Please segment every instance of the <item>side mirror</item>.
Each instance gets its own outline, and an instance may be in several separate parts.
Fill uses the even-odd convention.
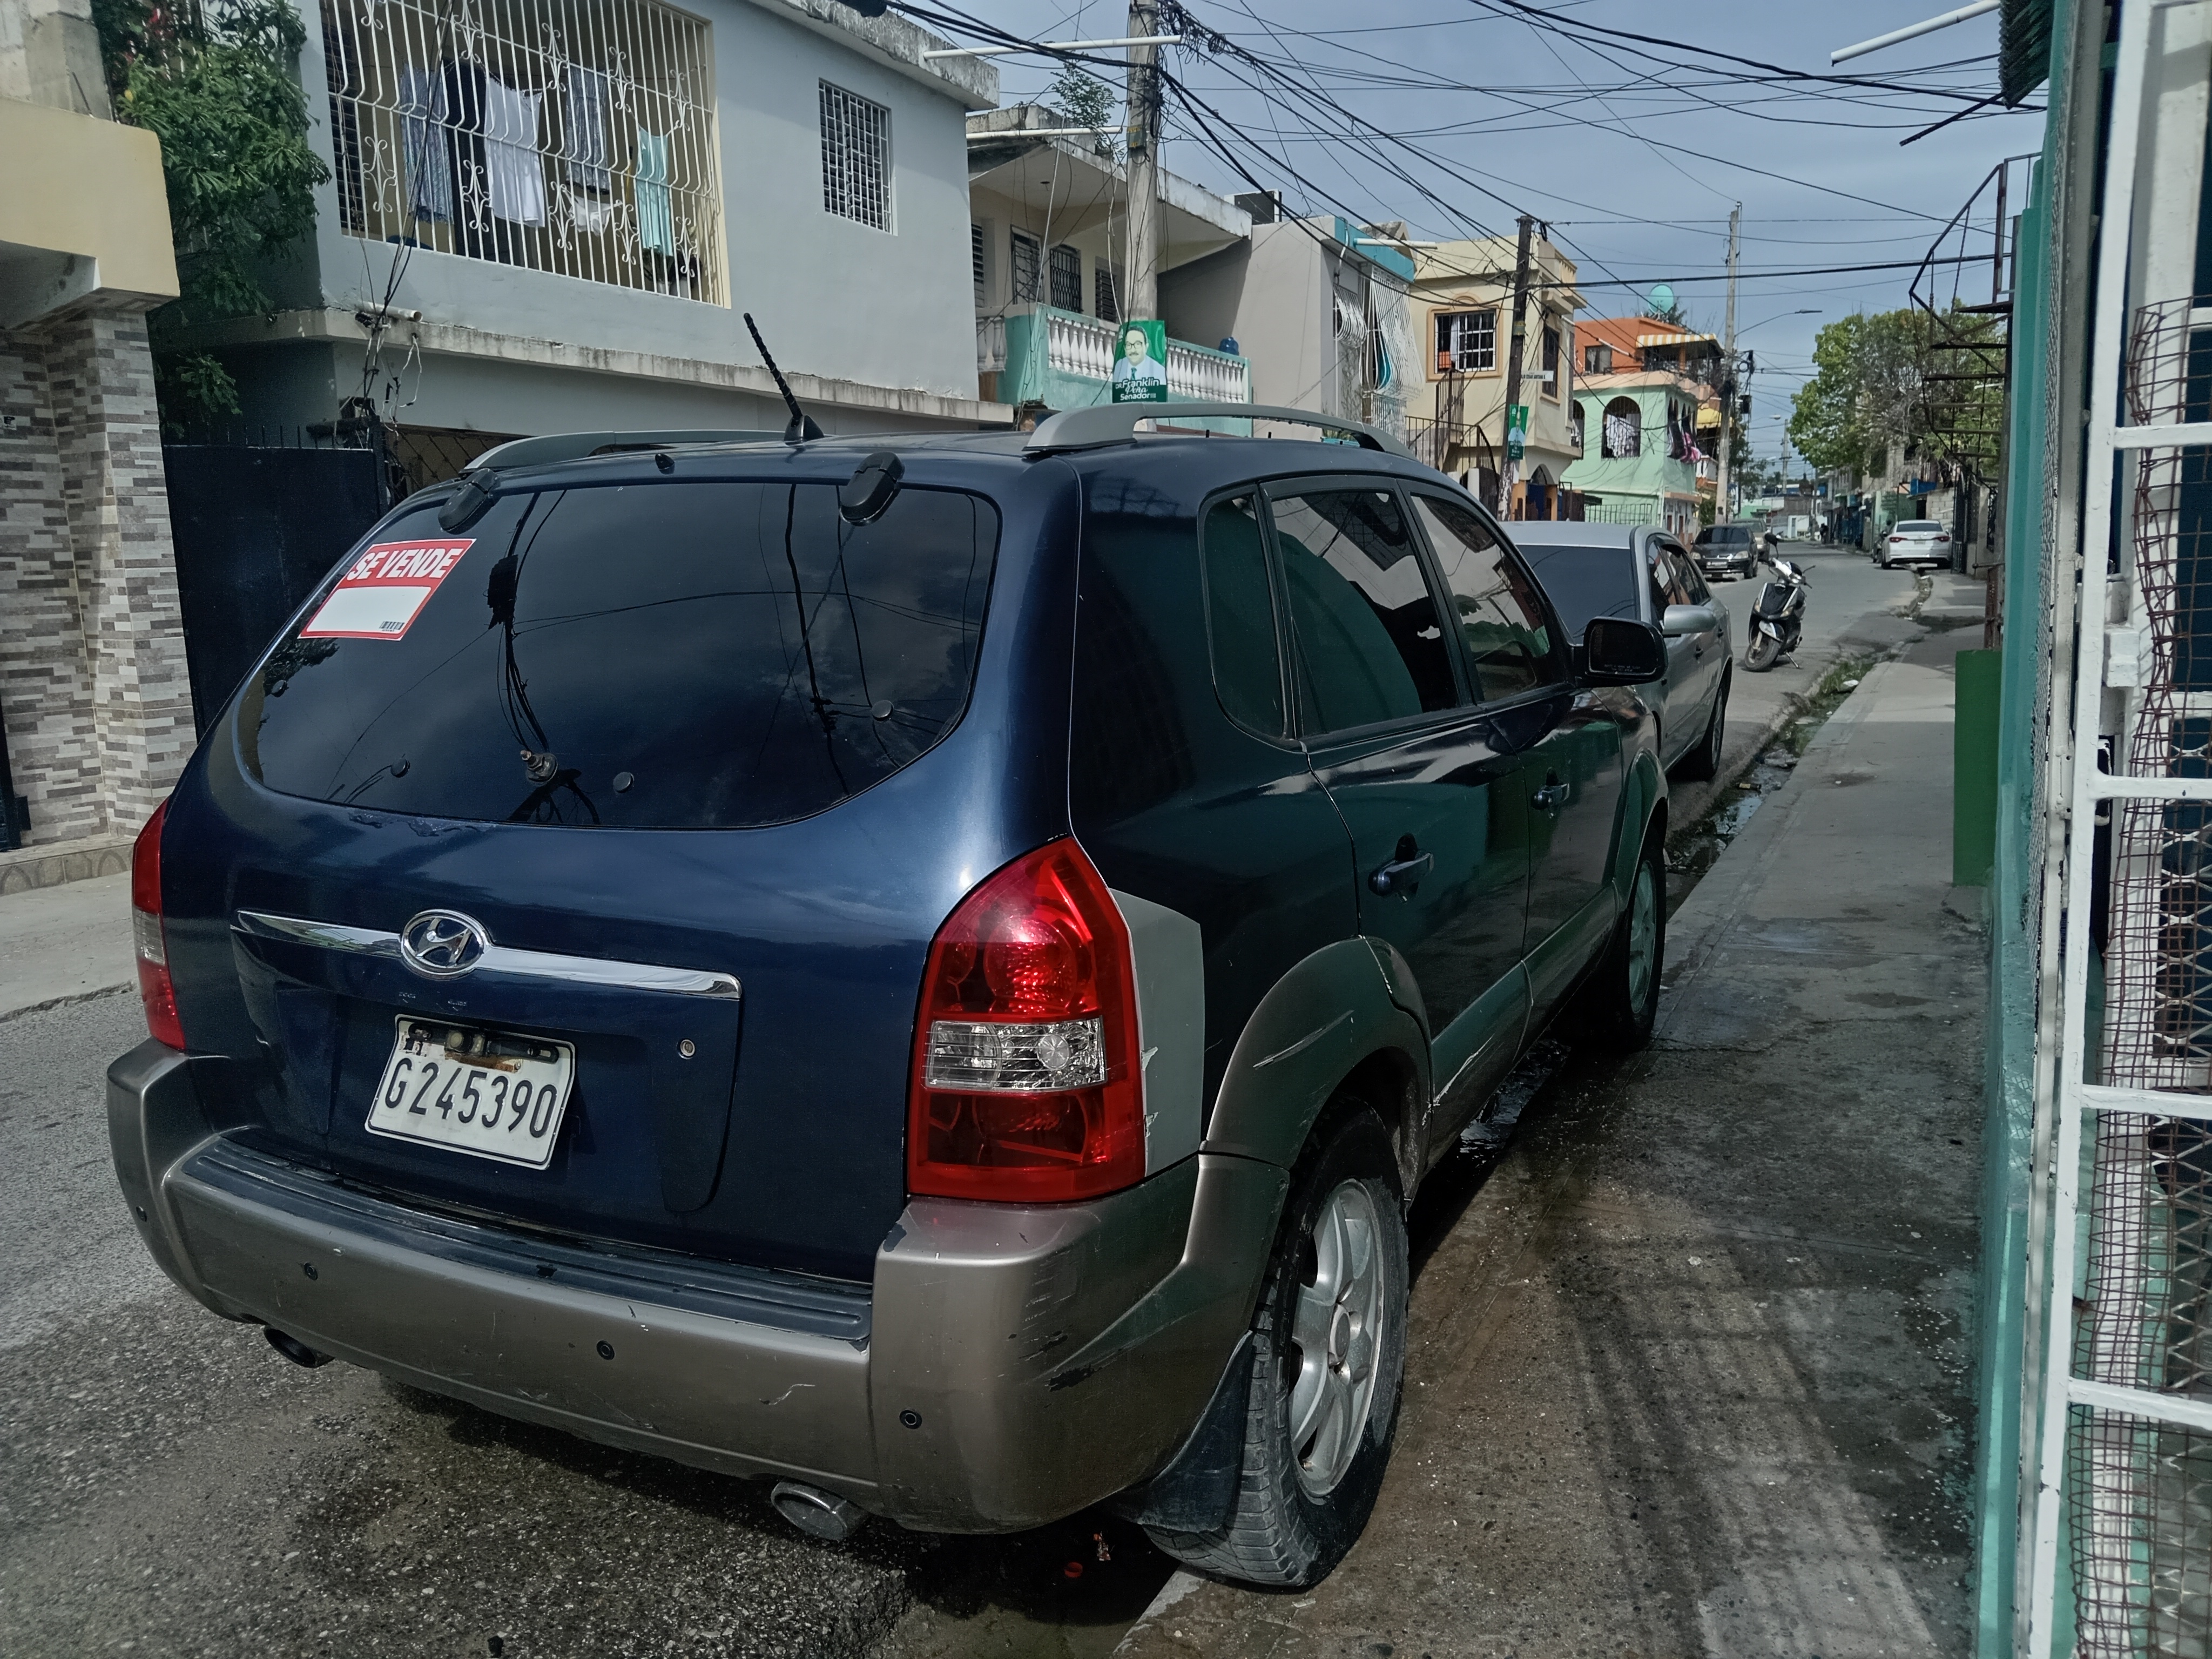
[[[1596,617],[1588,624],[1580,652],[1580,678],[1590,684],[1644,684],[1663,678],[1668,662],[1662,636],[1657,629],[1639,621],[1617,617]]]
[[[1717,626],[1717,617],[1709,607],[1701,605],[1672,604],[1666,608],[1660,623],[1660,630],[1665,635],[1671,637],[1714,630]]]

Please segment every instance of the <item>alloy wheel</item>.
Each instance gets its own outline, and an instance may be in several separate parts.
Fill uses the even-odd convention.
[[[1348,1179],[1330,1193],[1313,1225],[1305,1252],[1310,1278],[1302,1276],[1291,1322],[1291,1340],[1297,1352],[1289,1398],[1290,1437],[1299,1484],[1310,1498],[1324,1497],[1343,1479],[1356,1457],[1369,1423],[1384,1334],[1385,1288],[1375,1201],[1365,1182]]]
[[[1630,1009],[1641,1011],[1650,996],[1657,934],[1657,914],[1656,882],[1650,863],[1647,860],[1638,863],[1631,896],[1628,921],[1627,981]]]

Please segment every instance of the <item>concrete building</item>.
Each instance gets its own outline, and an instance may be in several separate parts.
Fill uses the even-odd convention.
[[[1702,501],[1711,497],[1716,469],[1700,432],[1717,433],[1721,412],[1709,380],[1721,348],[1713,337],[1640,318],[1585,319],[1579,331],[1580,375],[1572,412],[1583,434],[1580,457],[1565,471],[1565,483],[1583,495],[1583,514],[1592,520],[1661,523],[1680,535],[1695,534]]]
[[[1011,412],[979,398],[972,337],[966,111],[997,103],[997,75],[988,58],[925,56],[948,44],[893,14],[870,19],[834,0],[710,0],[683,10],[653,1],[401,1],[321,12],[299,0],[310,36],[301,59],[318,150],[331,167],[312,242],[269,280],[273,313],[207,327],[193,342],[216,352],[239,380],[249,422],[294,427],[330,422],[361,398],[396,426],[410,471],[509,435],[577,428],[782,427],[786,413],[743,319],[751,313],[800,400],[830,432],[1000,424]]]
[[[1461,477],[1486,501],[1496,501],[1498,477],[1504,454],[1513,292],[1518,256],[1516,238],[1461,240],[1414,251],[1416,327],[1424,343],[1421,381],[1409,404],[1408,428],[1418,453],[1439,469]],[[1581,305],[1575,264],[1542,235],[1531,242],[1531,290],[1527,302],[1520,401],[1530,411],[1526,444],[1508,511],[1514,519],[1561,517],[1564,476],[1583,453],[1573,392],[1577,337],[1574,314]]]
[[[112,120],[88,8],[82,0],[0,0],[0,154],[13,163],[0,197],[0,892],[126,866],[130,841],[179,773],[194,738],[144,313],[179,292],[160,151],[154,136]]]
[[[1249,366],[1252,401],[1342,416],[1404,436],[1415,351],[1410,295],[1414,273],[1413,260],[1401,246],[1403,231],[1382,234],[1339,218],[1280,219],[1270,197],[1239,198],[1254,213],[1249,237],[1162,275],[1159,284],[1163,313],[1173,330],[1193,339],[1233,338]]]
[[[969,118],[970,229],[979,396],[1029,413],[1109,401],[1115,325],[1123,316],[1128,232],[1128,184],[1126,167],[1090,135],[1069,133],[1056,111],[1024,104]],[[1249,239],[1252,222],[1245,209],[1163,169],[1158,174],[1159,259],[1164,273]],[[1170,397],[1218,401],[1249,401],[1250,370],[1245,359],[1218,349],[1219,338],[1191,334],[1162,283],[1163,316],[1170,334],[1166,367]]]

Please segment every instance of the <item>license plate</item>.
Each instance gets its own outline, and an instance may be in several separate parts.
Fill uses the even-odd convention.
[[[539,1038],[401,1016],[397,1022],[397,1038],[365,1125],[368,1132],[542,1170],[550,1164],[574,1080],[574,1047]]]

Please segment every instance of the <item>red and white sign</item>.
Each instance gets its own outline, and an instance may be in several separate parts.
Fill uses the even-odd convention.
[[[302,638],[400,639],[434,592],[472,545],[472,538],[378,544],[365,550],[300,633]]]

